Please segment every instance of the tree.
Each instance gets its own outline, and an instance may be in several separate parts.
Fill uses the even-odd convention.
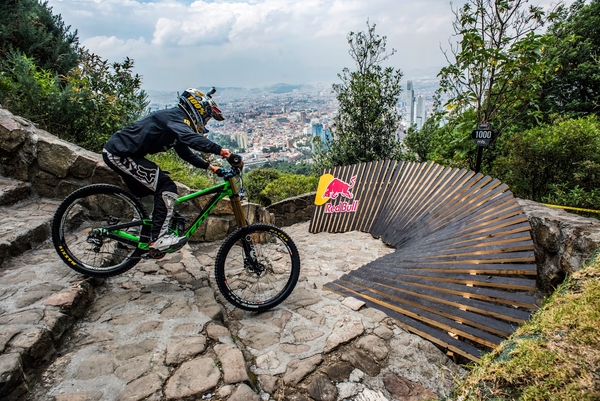
[[[465,4],[454,11],[456,19],[453,25],[455,33],[461,39],[450,49],[452,56],[445,52],[449,65],[439,72],[440,86],[439,93],[447,98],[446,106],[447,114],[446,118],[451,125],[456,118],[470,110],[474,120],[465,125],[462,134],[466,139],[479,121],[493,122],[496,133],[502,132],[503,128],[530,113],[536,112],[538,95],[544,68],[538,61],[544,44],[544,37],[536,32],[543,24],[545,15],[541,8],[534,6],[527,7],[528,0],[468,0]],[[475,147],[471,140],[457,141],[457,154],[470,154],[470,164],[473,169],[473,158]]]
[[[386,52],[386,36],[381,37],[375,33],[376,24],[370,25],[367,20],[367,32],[350,32],[347,38],[350,46],[349,53],[356,64],[357,70],[352,72],[346,67],[338,76],[342,82],[333,86],[333,90],[337,95],[339,110],[335,117],[332,132],[332,140],[323,151],[316,151],[315,158],[317,168],[345,165],[376,160],[401,157],[401,145],[397,140],[396,135],[400,119],[396,109],[401,91],[400,81],[402,77],[402,72],[391,67],[382,67],[383,63],[396,51]]]
[[[575,206],[600,208],[600,195],[598,191],[600,184],[600,122],[596,116],[589,116],[584,118],[574,119],[561,119],[550,125],[544,125],[511,135],[510,140],[511,145],[506,155],[497,159],[494,174],[501,177],[517,196],[538,201],[542,201],[555,194],[558,190],[564,192],[564,199],[575,198],[570,193],[579,193],[579,199],[587,194],[595,193],[596,199],[593,205],[572,204]]]
[[[70,26],[66,26],[60,15],[53,15],[51,7],[45,2],[41,3],[37,0],[5,0],[0,3],[0,60],[7,58],[10,52],[15,51],[33,59],[34,63],[42,69],[60,74],[65,74],[72,68],[77,65],[77,52],[79,45],[76,31],[70,33]]]
[[[133,73],[134,61],[127,57],[122,63],[116,62],[110,63],[99,56],[85,50],[81,50],[79,56],[80,61],[77,67],[70,70],[64,80],[66,86],[59,98],[64,112],[53,121],[59,133],[61,127],[65,129],[64,139],[74,142],[87,149],[99,152],[103,145],[114,132],[133,122],[145,114],[148,105],[147,94],[141,89],[142,81],[139,75]]]
[[[576,117],[600,113],[600,42],[600,0],[592,0],[587,6],[583,0],[578,0],[568,9],[560,8],[557,13],[557,17],[549,29],[547,35],[549,42],[543,54],[543,58],[547,65],[547,79],[543,86],[541,98],[542,108],[545,113],[565,115]]]

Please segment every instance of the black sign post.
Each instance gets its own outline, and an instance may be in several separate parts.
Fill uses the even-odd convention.
[[[472,133],[472,138],[477,146],[477,151],[475,171],[477,174],[481,168],[482,154],[483,148],[488,146],[490,142],[494,137],[494,134],[490,123],[483,121],[477,127]]]

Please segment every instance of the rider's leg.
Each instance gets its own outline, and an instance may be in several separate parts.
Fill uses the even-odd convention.
[[[152,240],[150,248],[162,251],[178,249],[187,243],[187,237],[183,236],[179,237],[172,234],[168,234],[169,223],[173,214],[175,202],[178,197],[176,184],[171,180],[169,176],[160,171],[159,176],[157,189],[155,195],[153,217]]]
[[[173,213],[174,203],[178,196],[176,184],[154,163],[144,158],[123,157],[115,156],[104,150],[103,157],[106,164],[121,176],[132,193],[138,197],[154,194],[154,202],[152,236],[150,247],[162,251],[181,248],[187,241],[187,237],[179,237],[167,233],[169,221]]]

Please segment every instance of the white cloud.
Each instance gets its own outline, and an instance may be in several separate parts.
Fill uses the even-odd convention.
[[[210,66],[212,84],[245,86],[271,83],[286,80],[291,83],[300,83],[307,80],[336,81],[336,75],[345,66],[352,67],[346,39],[347,32],[365,30],[367,19],[377,25],[376,33],[388,37],[388,47],[399,51],[390,61],[403,70],[444,65],[445,60],[439,46],[451,37],[453,16],[449,0],[198,0],[137,0],[48,0],[55,13],[61,13],[66,24],[77,30],[82,43],[93,52],[115,61],[127,56],[134,58],[137,70],[144,76],[144,84],[154,89],[164,89],[165,85],[187,82],[199,65]]]
[[[147,53],[151,51],[150,47],[146,42],[144,38],[123,40],[113,36],[109,37],[105,36],[96,36],[82,41],[82,45],[104,58],[117,59],[123,58],[126,56],[133,58],[140,57],[144,57]]]

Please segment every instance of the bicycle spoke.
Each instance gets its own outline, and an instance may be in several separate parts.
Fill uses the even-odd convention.
[[[127,223],[134,221],[140,221],[140,225],[127,229],[129,233],[135,235],[140,233],[142,216],[131,200],[118,194],[110,193],[96,193],[74,199],[61,216],[60,236],[72,259],[81,264],[83,268],[100,272],[118,267],[129,260],[136,248],[122,243],[104,234],[106,228],[112,225]]]

